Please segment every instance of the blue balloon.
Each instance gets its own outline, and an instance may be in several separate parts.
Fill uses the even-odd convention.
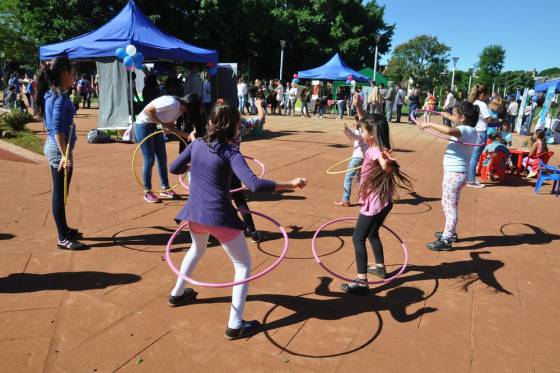
[[[124,59],[127,55],[126,51],[123,47],[116,49],[116,56],[121,59]]]
[[[129,68],[133,66],[134,65],[134,61],[132,57],[130,56],[126,56],[123,60],[124,65]]]
[[[141,52],[137,52],[133,57],[135,63],[140,63],[141,65],[144,61],[144,56]]]
[[[143,64],[138,62],[135,62],[135,68],[138,70],[142,70],[143,68]]]
[[[218,70],[219,69],[215,66],[212,67],[208,69],[208,74],[211,76],[215,76],[217,74]]]

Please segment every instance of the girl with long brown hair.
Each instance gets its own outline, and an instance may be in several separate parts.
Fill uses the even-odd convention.
[[[365,154],[360,185],[360,199],[361,208],[353,236],[357,269],[357,277],[355,282],[340,285],[342,290],[347,293],[366,294],[369,290],[367,282],[367,272],[383,279],[387,277],[384,262],[383,247],[379,235],[379,230],[392,208],[394,195],[399,188],[412,192],[412,184],[410,178],[400,170],[400,166],[392,156],[389,135],[389,126],[386,118],[379,114],[373,114],[367,119],[360,122],[363,129],[363,139],[369,146]],[[365,243],[368,238],[372,247],[376,265],[369,267],[367,265],[368,257]]]

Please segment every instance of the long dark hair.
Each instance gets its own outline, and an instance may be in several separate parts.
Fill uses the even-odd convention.
[[[464,100],[457,103],[454,107],[458,114],[465,116],[465,121],[461,124],[467,125],[471,127],[475,127],[479,119],[480,114],[480,110],[479,106],[472,103],[468,101]]]
[[[378,147],[382,150],[391,150],[390,138],[390,134],[389,127],[386,117],[380,114],[373,114],[367,119],[358,121],[362,128],[374,137],[376,143]]]
[[[384,170],[381,166],[378,160],[376,160],[370,172],[366,171],[366,175],[362,174],[362,177],[366,178],[360,189],[360,195],[364,198],[373,193],[378,191],[380,203],[384,204],[391,202],[394,194],[397,193],[398,189],[403,189],[409,192],[413,191],[412,179],[407,174],[400,170],[400,165],[394,160],[387,160],[387,168]]]
[[[378,192],[380,201],[384,204],[390,202],[393,196],[399,188],[411,192],[413,189],[411,178],[405,173],[400,170],[400,165],[394,160],[387,160],[387,168],[384,170],[376,159],[371,170],[365,170],[361,177],[365,177],[360,189],[360,195],[365,198],[372,193]],[[386,117],[379,114],[373,114],[369,119],[360,121],[362,128],[375,138],[375,142],[382,152],[391,149],[389,133],[389,126]]]
[[[36,98],[37,105],[36,106],[36,114],[42,117],[44,114],[45,99],[44,97],[49,89],[58,90],[60,89],[62,82],[62,72],[72,72],[73,66],[68,57],[62,56],[58,57],[51,61],[47,61],[42,64],[39,72],[37,93]]]
[[[225,102],[220,98],[213,107],[209,116],[209,122],[207,128],[207,133],[204,140],[208,143],[216,141],[222,143],[226,143],[235,139],[237,132],[237,127],[240,120],[240,114],[236,106],[229,102]]]

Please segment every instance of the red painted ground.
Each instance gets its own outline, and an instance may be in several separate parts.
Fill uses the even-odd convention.
[[[403,195],[386,223],[407,242],[410,258],[410,268],[398,281],[375,289],[368,297],[347,296],[339,291],[340,281],[330,278],[311,257],[311,236],[322,223],[336,217],[357,215],[357,207],[342,210],[331,203],[340,197],[343,176],[326,176],[326,167],[351,155],[350,145],[341,132],[341,121],[270,117],[263,138],[243,143],[242,151],[265,162],[268,178],[283,179],[307,175],[310,187],[293,193],[251,196],[250,206],[279,220],[290,233],[290,256],[274,272],[250,286],[245,318],[256,318],[267,324],[267,330],[249,339],[229,342],[223,336],[229,310],[229,289],[198,289],[198,302],[174,310],[166,305],[166,297],[176,279],[162,259],[166,241],[176,226],[172,219],[183,203],[177,201],[154,205],[145,204],[129,168],[134,145],[121,144],[87,145],[84,134],[96,123],[96,110],[84,110],[77,116],[80,140],[75,157],[76,168],[68,206],[69,223],[85,232],[90,251],[71,253],[55,249],[55,229],[50,210],[50,181],[47,166],[0,160],[0,357],[1,372],[168,372],[223,371],[348,372],[352,371],[419,372],[560,372],[560,289],[557,279],[560,274],[560,200],[549,194],[550,184],[538,196],[534,192],[533,181],[511,178],[508,186],[495,185],[481,190],[465,189],[461,200],[458,250],[445,253],[433,253],[423,247],[442,226],[443,216],[440,206],[441,160],[445,143],[406,125],[393,125],[392,136],[402,168],[415,178],[415,195]],[[318,242],[325,264],[351,277],[354,268],[350,224],[342,223],[327,230]],[[260,245],[250,244],[255,272],[271,264],[281,249],[281,238],[272,225],[257,217],[256,222],[268,240]],[[210,250],[195,272],[197,280],[224,281],[232,279],[232,265],[219,247]],[[384,235],[386,262],[395,270],[403,259],[396,241]],[[187,234],[175,248],[187,249]],[[176,251],[172,256],[178,264],[184,253]],[[177,143],[169,143],[169,154],[175,154]],[[558,164],[558,154],[550,162]]]

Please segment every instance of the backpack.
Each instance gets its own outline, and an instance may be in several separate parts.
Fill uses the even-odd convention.
[[[87,142],[91,144],[102,143],[106,143],[111,142],[111,139],[109,135],[103,131],[101,131],[96,129],[92,129],[88,132],[87,137]]]

